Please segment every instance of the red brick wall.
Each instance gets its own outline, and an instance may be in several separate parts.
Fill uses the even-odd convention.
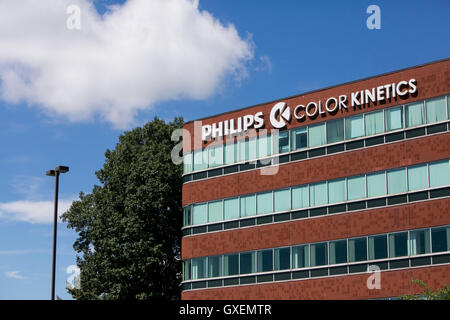
[[[182,293],[182,299],[187,300],[213,299],[220,300],[231,299],[235,300],[256,299],[342,299],[369,299],[385,297],[397,297],[406,294],[416,294],[423,291],[416,285],[411,284],[411,279],[419,279],[424,281],[430,286],[435,289],[441,287],[445,284],[450,284],[450,265],[444,265],[442,266],[424,267],[405,270],[389,271],[381,272],[380,284],[381,288],[377,289],[369,290],[366,285],[369,274],[364,274],[340,276],[296,281],[280,282],[265,284],[239,286],[223,288],[202,290],[186,291]]]
[[[418,91],[417,96],[408,98],[404,100],[397,97],[377,106],[372,105],[366,108],[355,109],[349,105],[348,109],[344,109],[331,117],[328,113],[324,118],[319,117],[314,120],[307,119],[300,123],[293,118],[287,128],[297,127],[343,117],[351,115],[411,102],[441,95],[448,94],[450,86],[450,59],[447,60],[413,68],[385,75],[377,76],[364,80],[338,86],[288,98],[279,99],[275,101],[257,105],[241,110],[227,113],[207,118],[202,120],[202,124],[210,124],[243,116],[247,114],[254,114],[260,111],[264,113],[265,129],[272,129],[269,119],[270,110],[276,102],[284,101],[292,108],[300,104],[306,104],[311,101],[315,101],[322,100],[322,105],[328,97],[337,97],[342,94],[347,94],[350,100],[351,92],[367,89],[390,83],[396,83],[402,80],[416,79]],[[189,139],[188,134],[183,135],[183,145],[184,151],[198,149],[207,145],[207,143],[201,143],[201,133],[199,130],[194,137],[198,139],[196,146],[193,139]],[[192,138],[194,136],[194,122],[189,122],[184,127]]]

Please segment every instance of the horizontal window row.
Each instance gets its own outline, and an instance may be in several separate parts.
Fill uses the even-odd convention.
[[[199,171],[207,169],[256,159],[303,149],[312,148],[358,138],[375,135],[404,128],[408,128],[449,120],[450,96],[415,102],[410,104],[375,111],[301,127],[271,135],[264,135],[209,147],[185,154],[183,159],[184,173]]]
[[[450,185],[450,170],[449,159],[427,163],[366,174],[313,183],[276,190],[263,192],[191,205],[184,207],[183,216],[183,226],[207,224],[265,214],[306,208],[317,207],[329,204],[335,204],[362,199],[366,199],[426,189]]]
[[[260,250],[188,259],[183,261],[183,281],[233,276],[250,274],[336,265],[384,259],[423,255],[450,251],[450,226],[439,227],[397,232],[392,233],[337,240]]]

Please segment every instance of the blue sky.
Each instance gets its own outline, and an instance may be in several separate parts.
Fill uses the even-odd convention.
[[[50,298],[52,226],[47,217],[39,212],[53,201],[54,179],[45,176],[45,171],[61,164],[70,166],[70,172],[61,176],[60,199],[67,204],[81,191],[90,192],[97,181],[94,172],[103,166],[105,149],[114,147],[120,134],[157,116],[168,121],[177,115],[192,120],[316,89],[421,64],[449,57],[450,50],[448,16],[450,5],[448,1],[266,1],[250,0],[240,1],[209,0],[200,2],[198,9],[207,12],[220,21],[224,29],[233,24],[239,38],[227,34],[229,46],[214,51],[215,42],[206,42],[212,46],[201,47],[204,54],[223,59],[218,69],[198,80],[200,84],[214,83],[209,89],[195,88],[182,82],[176,87],[167,84],[167,95],[146,95],[162,83],[165,74],[148,62],[148,73],[155,73],[156,79],[150,78],[122,91],[107,92],[98,100],[89,100],[82,82],[74,95],[75,103],[65,101],[55,106],[45,97],[51,95],[52,88],[43,90],[38,86],[30,86],[25,90],[10,79],[11,61],[24,67],[20,69],[27,85],[34,80],[32,71],[40,62],[27,57],[17,62],[0,54],[0,135],[2,143],[0,153],[0,299],[46,299]],[[65,290],[66,268],[75,263],[75,253],[72,246],[77,234],[59,222],[56,294],[64,299],[71,299]],[[373,3],[381,8],[381,30],[369,30],[366,26],[366,8]],[[13,26],[6,31],[4,22],[0,26],[0,38],[19,39],[25,35]],[[121,4],[125,1],[93,1],[94,8],[101,18],[110,4]],[[144,90],[135,94],[142,99],[137,102],[126,99],[134,94],[133,87]],[[131,120],[125,123],[118,120],[122,115],[123,111]],[[160,22],[149,18],[148,25],[160,27]],[[62,50],[50,57],[55,61],[66,52]],[[43,62],[38,70],[46,72],[50,65]],[[116,101],[107,108],[99,107],[105,101]],[[177,49],[187,55],[189,51],[180,44]],[[191,42],[197,41],[197,33],[193,32]],[[138,106],[129,113],[128,104]],[[181,65],[184,70],[189,74],[189,65]],[[165,20],[168,30],[173,21]],[[230,55],[219,57],[230,48]],[[75,109],[79,97],[80,113]],[[134,42],[136,53],[142,49]],[[113,83],[115,74],[113,70],[110,76]],[[38,14],[31,7],[30,15]],[[61,18],[66,19],[68,15],[64,11]],[[129,82],[136,81],[131,73]],[[67,88],[67,96],[74,92]],[[223,30],[214,30],[223,36]]]

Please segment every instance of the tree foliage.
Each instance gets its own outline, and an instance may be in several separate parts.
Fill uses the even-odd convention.
[[[183,122],[182,118],[175,118],[170,124],[156,118],[152,122],[121,135],[114,150],[105,152],[105,162],[102,169],[95,173],[101,184],[94,186],[91,194],[80,193],[79,200],[73,202],[70,208],[61,218],[79,234],[73,246],[77,253],[77,264],[80,269],[80,288],[67,289],[75,299],[147,299],[153,297],[179,298],[180,290],[180,248],[182,220],[181,192],[182,180],[182,168],[171,161],[171,151],[176,143],[170,140],[173,130],[182,127]]]
[[[407,295],[402,297],[403,300],[450,300],[450,285],[443,286],[442,288],[437,288],[439,289],[434,290],[427,285],[424,281],[418,279],[415,279],[411,280],[412,283],[417,285],[423,289],[423,293],[416,295]]]

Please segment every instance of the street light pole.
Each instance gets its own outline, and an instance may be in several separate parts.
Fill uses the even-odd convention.
[[[69,167],[65,166],[59,166],[52,170],[48,170],[46,173],[47,176],[55,176],[55,184],[54,207],[54,213],[53,236],[53,244],[52,267],[52,273],[51,296],[51,300],[55,300],[55,282],[56,260],[56,256],[57,234],[57,221],[58,203],[59,181],[59,177],[60,173],[65,173],[69,171]]]

